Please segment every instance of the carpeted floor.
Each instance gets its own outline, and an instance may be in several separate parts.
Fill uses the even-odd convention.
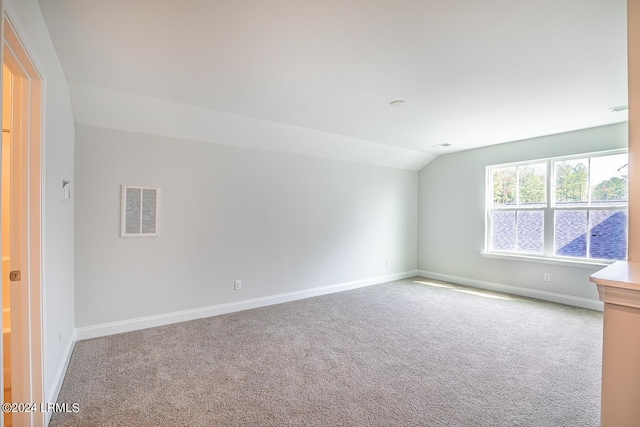
[[[80,403],[80,413],[55,413],[49,426],[537,426],[599,426],[602,313],[450,285],[428,279],[414,278],[300,301],[172,325],[78,342],[59,396],[59,403]]]

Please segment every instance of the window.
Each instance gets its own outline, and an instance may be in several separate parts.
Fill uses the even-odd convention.
[[[626,260],[627,248],[627,221],[628,191],[627,170],[628,156],[626,152],[610,152],[587,155],[557,158],[506,165],[487,166],[487,231],[486,252],[584,260]]]

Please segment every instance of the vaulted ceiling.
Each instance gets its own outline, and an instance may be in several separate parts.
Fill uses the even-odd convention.
[[[40,0],[41,7],[70,88],[72,104],[77,123],[349,160],[417,170],[438,154],[625,121],[628,114],[610,112],[611,107],[627,104],[626,33],[626,0],[189,0]],[[390,106],[392,100],[405,100],[404,107]],[[447,142],[451,147],[433,147]]]

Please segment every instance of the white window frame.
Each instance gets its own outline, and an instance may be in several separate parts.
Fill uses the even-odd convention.
[[[588,206],[555,206],[555,162],[622,154],[629,154],[627,149],[612,150],[546,158],[501,164],[489,165],[485,167],[485,240],[483,256],[493,258],[503,258],[554,264],[571,264],[588,267],[606,265],[617,261],[612,260],[582,257],[574,257],[555,255],[555,215],[556,211],[579,210],[587,211],[587,218],[589,218],[589,212],[599,210],[618,210],[625,211],[628,219],[628,201],[625,206],[615,205],[590,206],[591,191],[588,191]],[[492,226],[491,215],[493,211],[544,211],[544,231],[543,254],[514,251],[495,251],[491,249],[491,240]],[[529,207],[518,206],[519,198],[519,190],[516,194],[516,202],[515,206],[493,207],[493,170],[497,169],[530,165],[546,163],[547,170],[546,183],[546,206],[542,207],[535,206]],[[590,233],[587,231],[587,256],[590,246]],[[591,189],[591,170],[590,168],[587,186]],[[627,228],[627,254],[628,252],[628,226]],[[515,179],[519,182],[518,174]]]

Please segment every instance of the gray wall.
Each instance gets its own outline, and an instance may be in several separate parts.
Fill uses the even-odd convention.
[[[430,273],[460,277],[474,281],[482,281],[596,300],[598,296],[595,286],[588,281],[588,276],[602,267],[586,268],[489,258],[483,257],[485,229],[485,167],[488,165],[627,147],[628,127],[626,123],[607,126],[498,145],[440,156],[419,171],[419,208],[418,269]],[[543,273],[551,273],[551,282],[543,282]]]
[[[315,158],[76,125],[76,327],[83,327],[255,298],[415,270],[417,257],[417,172]],[[161,187],[160,238],[119,238],[121,184]],[[234,279],[242,279],[242,291],[233,291]]]

